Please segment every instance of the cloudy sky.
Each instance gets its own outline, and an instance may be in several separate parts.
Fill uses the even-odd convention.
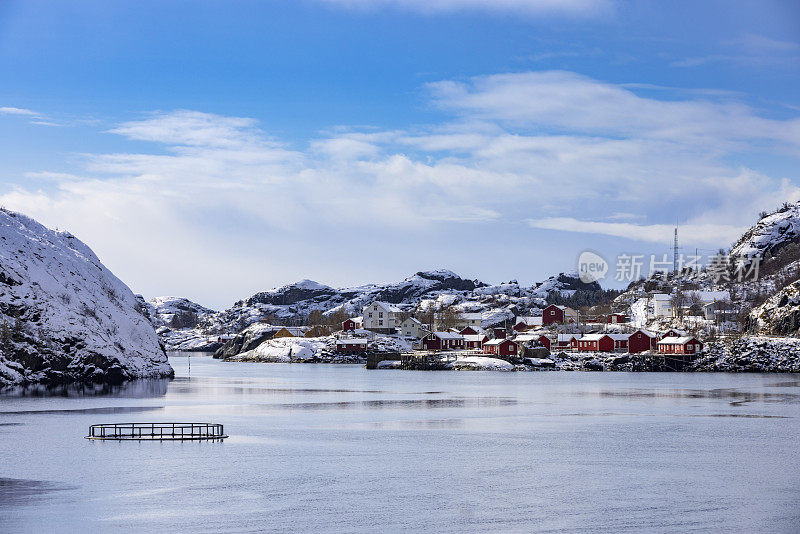
[[[611,259],[620,253],[667,254],[677,219],[685,252],[726,247],[763,211],[800,197],[800,4],[793,2],[554,0],[302,0],[298,1],[5,1],[0,11],[0,204],[77,235],[128,285],[147,296],[176,294],[219,308],[252,293],[303,278],[339,286],[400,279],[418,270],[441,267],[494,283],[514,278],[527,284],[574,267],[579,253],[590,248]]]

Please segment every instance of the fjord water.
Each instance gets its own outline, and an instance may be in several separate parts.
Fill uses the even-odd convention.
[[[377,531],[496,532],[689,531],[798,532],[800,524],[800,375],[735,374],[418,372],[386,370],[371,371],[352,365],[222,363],[205,356],[171,355],[177,379],[136,383],[102,395],[0,396],[0,532],[206,532],[235,531],[373,532]],[[95,442],[83,439],[90,424],[132,421],[198,421],[223,423],[230,438],[222,442]]]

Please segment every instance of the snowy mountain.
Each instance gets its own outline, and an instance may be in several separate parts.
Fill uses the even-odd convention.
[[[309,280],[302,281],[259,293],[236,303],[232,307],[201,319],[197,329],[206,334],[234,334],[264,318],[273,324],[290,323],[316,310],[328,315],[340,312],[346,316],[359,315],[363,307],[375,300],[388,302],[410,312],[429,306],[453,305],[462,312],[484,312],[489,319],[495,314],[501,320],[507,314],[545,307],[548,294],[558,292],[566,296],[578,290],[596,291],[601,289],[598,283],[587,284],[580,281],[576,273],[563,273],[529,287],[521,286],[515,281],[497,285],[490,285],[480,281],[465,279],[449,270],[420,271],[402,281],[384,284],[371,284],[355,287],[338,289]]]
[[[128,287],[110,272],[87,246],[69,233],[50,230],[26,216],[0,209],[0,387],[16,384],[40,383],[51,384],[81,381],[89,382],[118,383],[127,379],[171,376],[173,372],[157,336],[141,303]]]

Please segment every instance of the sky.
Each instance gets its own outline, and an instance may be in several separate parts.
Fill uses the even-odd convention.
[[[144,296],[179,295],[219,309],[256,292],[306,278],[337,287],[399,280],[420,270],[444,268],[494,284],[515,279],[527,285],[575,267],[580,252],[592,250],[613,262],[619,254],[669,254],[676,222],[682,251],[709,253],[729,246],[763,212],[800,197],[800,4],[792,1],[439,0],[39,1],[0,0],[0,205],[76,235],[121,279]]]

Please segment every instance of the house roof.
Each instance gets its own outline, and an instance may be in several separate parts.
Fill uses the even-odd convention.
[[[683,345],[691,341],[696,341],[695,337],[687,336],[673,337],[667,337],[658,342],[658,344],[679,345]]]
[[[493,339],[483,344],[486,345],[499,345],[505,342],[515,343],[513,340],[501,338],[497,338],[499,339]]]
[[[409,321],[419,326],[423,326],[421,322],[417,319],[412,317],[410,317],[403,321],[403,325],[404,324]]]
[[[567,334],[559,333],[558,336],[558,341],[560,342],[565,341],[569,341],[574,338],[575,339],[579,339],[581,335],[575,334]]]
[[[344,338],[336,340],[336,344],[340,344],[355,345],[362,344],[367,345],[368,340],[364,338]]]
[[[384,309],[384,311],[392,313],[400,313],[403,311],[398,307],[393,305],[382,301],[375,301],[366,306],[368,307],[376,305]]]
[[[672,332],[677,333],[677,337],[686,336],[689,334],[684,330],[673,328],[668,330],[664,333],[668,332]],[[672,337],[676,337],[676,336],[672,336]]]
[[[528,326],[535,326],[542,325],[542,316],[521,316],[516,318],[517,321],[516,324],[523,323]]]
[[[464,339],[464,336],[458,333],[452,332],[443,332],[439,331],[430,333],[434,335],[440,339]]]
[[[652,338],[653,337],[658,337],[654,333],[642,328],[640,328],[635,332],[633,333],[640,332],[641,332]]]
[[[479,312],[475,312],[477,313],[461,313],[460,315],[462,319],[467,320],[482,320],[482,316],[483,314]]]
[[[671,295],[662,293],[655,293],[657,294],[653,294],[651,298],[654,300],[659,301],[667,301],[671,300]]]
[[[514,341],[521,342],[531,341],[538,340],[543,337],[548,337],[543,334],[528,333],[524,334],[517,335],[514,339]]]
[[[462,335],[466,342],[467,341],[473,342],[480,341],[487,339],[487,336],[483,334],[468,334],[466,335]]]

